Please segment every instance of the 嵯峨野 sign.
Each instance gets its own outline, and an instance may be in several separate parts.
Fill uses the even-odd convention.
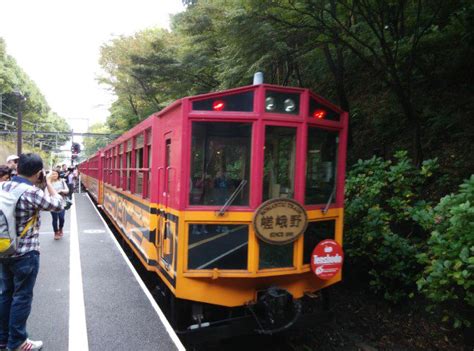
[[[306,229],[307,225],[307,215],[305,209],[295,200],[283,198],[269,200],[263,203],[256,211],[253,218],[253,225],[256,235],[263,241],[268,243],[281,245],[289,243],[296,240]]]
[[[344,254],[341,246],[337,242],[333,240],[328,239],[320,242],[315,248],[311,256],[311,268],[314,274],[319,278],[323,280],[328,280],[332,278],[340,271],[342,267]]]

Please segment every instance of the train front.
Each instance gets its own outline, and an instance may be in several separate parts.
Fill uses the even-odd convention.
[[[211,327],[219,328],[222,336],[246,331],[269,334],[287,329],[310,319],[312,323],[327,316],[323,297],[325,288],[341,280],[343,221],[343,200],[348,117],[346,113],[308,90],[267,85],[258,85],[189,99],[185,133],[189,137],[184,158],[189,161],[184,173],[189,175],[189,181],[182,181],[187,188],[187,205],[180,222],[184,230],[183,248],[179,249],[178,270],[175,294],[178,298],[191,301],[188,307],[193,319],[177,328],[189,332],[204,332]]]

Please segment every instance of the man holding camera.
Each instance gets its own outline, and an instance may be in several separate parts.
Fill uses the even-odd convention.
[[[20,238],[16,252],[8,258],[0,258],[0,350],[40,350],[44,344],[40,341],[33,341],[29,339],[26,330],[26,323],[31,310],[33,291],[39,268],[39,230],[40,226],[39,211],[62,211],[61,198],[51,184],[51,180],[49,176],[45,178],[42,159],[39,155],[32,153],[20,155],[17,170],[19,174],[1,185],[4,191],[10,191],[23,183],[29,186],[19,199],[16,208],[17,234],[22,232],[24,228],[29,227],[24,236]],[[48,189],[49,196],[42,189],[43,185]]]

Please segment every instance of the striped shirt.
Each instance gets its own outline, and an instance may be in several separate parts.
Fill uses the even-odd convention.
[[[23,193],[18,202],[16,208],[16,219],[17,233],[20,234],[23,230],[30,219],[37,213],[38,217],[36,222],[19,241],[18,247],[16,253],[11,257],[16,257],[21,256],[31,251],[39,251],[40,247],[39,238],[40,219],[39,212],[40,210],[51,211],[58,211],[62,210],[61,199],[60,195],[52,196],[47,195],[41,189],[34,186],[32,186]],[[2,183],[2,190],[9,191],[15,188],[21,183],[32,185],[30,181],[20,176],[15,176],[12,180]]]

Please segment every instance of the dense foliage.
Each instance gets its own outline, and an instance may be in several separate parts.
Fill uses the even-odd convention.
[[[0,128],[5,131],[12,131],[16,130],[16,118],[20,103],[22,104],[23,116],[23,130],[27,131],[60,132],[65,132],[69,131],[69,127],[65,120],[52,111],[37,86],[17,64],[14,58],[7,54],[6,45],[0,37],[0,101],[1,105],[0,112]],[[39,133],[23,138],[24,142],[46,151],[50,151],[58,146],[60,146],[70,137],[66,136],[61,136],[47,135]],[[26,98],[22,103],[15,92],[20,92]]]
[[[474,309],[474,175],[461,185],[458,193],[444,197],[434,209],[433,216],[434,220],[432,233],[428,243],[427,251],[419,256],[419,260],[425,267],[422,277],[418,281],[418,286],[428,299],[435,304],[441,304],[445,320],[452,318],[456,326],[463,324],[471,326]]]
[[[109,137],[110,131],[108,126],[102,123],[96,123],[89,127],[88,132],[93,133],[103,134],[103,136],[88,137],[84,137],[83,141],[84,149],[83,154],[79,157],[86,158],[96,153],[100,149],[106,146],[110,141],[110,135]]]
[[[421,267],[417,261],[416,256],[424,240],[424,233],[421,226],[430,222],[430,204],[423,200],[422,187],[431,176],[436,166],[436,161],[425,161],[421,169],[416,169],[408,158],[406,152],[397,152],[394,162],[375,157],[365,161],[359,160],[348,174],[346,186],[345,248],[348,258],[347,267],[363,280],[367,279],[372,290],[383,295],[387,299],[396,302],[414,292]]]
[[[436,159],[425,161],[420,169],[415,168],[405,152],[397,152],[393,161],[388,161],[375,157],[366,161],[359,160],[348,173],[346,193],[345,248],[347,254],[346,267],[352,277],[360,282],[367,282],[373,293],[382,294],[388,301],[399,302],[416,293],[416,284],[430,302],[430,310],[442,311],[444,321],[452,320],[455,327],[470,326],[474,306],[474,174],[462,184],[458,193],[446,196],[436,205],[424,200],[428,197],[426,193],[429,184],[433,185],[434,174],[438,167]]]

